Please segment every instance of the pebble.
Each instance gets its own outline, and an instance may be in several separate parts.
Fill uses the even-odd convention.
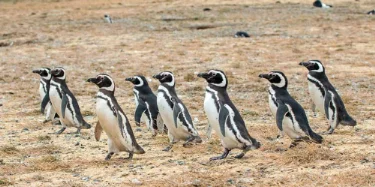
[[[137,133],[138,132],[141,132],[143,130],[140,128],[136,128]]]
[[[234,184],[234,180],[232,179],[228,179],[227,182],[229,184]]]
[[[75,146],[79,146],[80,143],[78,141],[75,145]]]
[[[178,165],[184,165],[186,163],[183,161],[177,161]]]
[[[81,178],[81,179],[85,181],[89,181],[90,177],[85,177]]]
[[[195,179],[192,183],[192,184],[194,187],[198,187],[202,185],[199,183],[201,183],[199,179]]]
[[[132,183],[136,185],[141,185],[142,183],[142,182],[135,178],[131,180]]]
[[[77,173],[73,174],[73,177],[78,177],[79,175],[80,174]]]
[[[23,128],[21,132],[25,132],[30,130],[27,128]]]

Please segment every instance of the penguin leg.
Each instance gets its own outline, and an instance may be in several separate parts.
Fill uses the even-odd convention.
[[[320,134],[326,135],[327,134],[332,134],[333,133],[335,129],[330,126],[327,130],[328,131],[326,131]]]
[[[190,135],[186,141],[185,142],[184,144],[183,142],[183,147],[185,147],[185,148],[190,146],[192,141],[196,138],[194,137],[196,136]]]
[[[105,158],[105,160],[110,160],[114,153],[115,152],[109,152]]]
[[[290,144],[289,148],[293,148],[297,146],[299,143],[303,141],[303,139],[297,139],[293,140],[294,141]]]
[[[226,148],[225,147],[224,152],[221,156],[215,157],[210,158],[210,161],[218,160],[223,159],[225,159],[228,155],[231,150],[230,150]]]
[[[212,128],[211,124],[208,124],[207,131],[206,130],[206,135],[208,140],[211,138],[212,134]]]
[[[168,135],[170,142],[170,143],[167,147],[162,150],[163,151],[170,151],[168,150],[172,149],[173,145],[175,142],[175,140],[173,136],[170,132],[171,131],[168,131]]]
[[[314,102],[312,100],[311,106],[313,114],[313,117],[316,117],[317,113],[316,115],[316,106]]]
[[[58,131],[54,133],[56,134],[60,134],[65,131],[66,127],[64,126]]]
[[[129,152],[129,156],[126,158],[124,159],[128,160],[132,160],[133,158],[134,153],[133,152]]]

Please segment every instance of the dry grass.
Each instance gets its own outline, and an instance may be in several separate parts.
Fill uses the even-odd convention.
[[[143,186],[371,186],[375,185],[374,172],[375,112],[373,92],[375,46],[370,42],[374,32],[375,17],[362,14],[375,7],[375,2],[371,0],[351,1],[329,0],[336,8],[329,10],[311,8],[311,2],[297,0],[227,1],[212,0],[202,1],[147,1],[139,0],[119,1],[115,0],[81,1],[10,1],[0,1],[0,65],[0,181],[0,185],[26,186],[32,184],[36,186],[135,186],[133,179],[139,180]],[[162,71],[173,71],[176,77],[177,92],[189,110],[193,119],[198,119],[197,128],[205,142],[190,148],[183,148],[180,142],[169,152],[160,151],[168,144],[167,135],[152,136],[143,126],[135,135],[139,143],[147,152],[143,155],[135,155],[132,161],[123,160],[128,155],[124,153],[114,155],[110,161],[104,161],[107,150],[107,139],[104,133],[101,141],[97,142],[93,139],[94,129],[82,130],[81,138],[67,133],[76,131],[70,127],[61,135],[48,134],[62,127],[43,122],[44,118],[39,112],[38,77],[30,70],[44,66],[53,67],[62,66],[66,68],[68,85],[77,98],[82,112],[90,124],[96,124],[95,97],[98,88],[84,81],[100,73],[109,73],[116,82],[116,97],[135,129],[133,120],[135,108],[132,87],[124,78],[142,73],[149,79],[151,88],[156,91],[158,84],[151,76]],[[359,122],[356,128],[339,126],[333,135],[325,136],[324,144],[318,145],[303,142],[293,149],[288,149],[291,140],[286,137],[276,142],[277,129],[274,118],[269,111],[267,93],[268,82],[258,78],[258,74],[276,70],[284,71],[289,80],[289,91],[306,110],[312,129],[317,132],[325,131],[328,125],[322,114],[313,118],[310,108],[306,79],[307,70],[297,64],[307,59],[320,59],[325,64],[327,75],[340,94],[349,112]],[[232,158],[241,151],[233,150],[227,159],[210,163],[208,158],[222,154],[223,149],[215,132],[209,141],[205,136],[207,121],[202,109],[206,82],[196,77],[196,72],[203,72],[209,69],[222,69],[229,79],[228,93],[245,120],[249,133],[262,144],[260,149],[248,152],[242,160]],[[252,38],[233,38],[234,33],[241,30],[248,32]],[[109,14],[114,20],[114,24],[105,24],[102,18],[104,14]],[[208,7],[212,11],[202,11]]]

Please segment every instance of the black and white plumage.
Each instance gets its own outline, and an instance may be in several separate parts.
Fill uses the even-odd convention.
[[[104,20],[108,23],[112,24],[113,22],[111,17],[107,14],[104,15]]]
[[[154,94],[149,86],[148,82],[145,77],[141,75],[137,75],[137,76],[130,77],[125,79],[127,81],[131,82],[134,86],[133,91],[135,99],[136,106],[135,117],[135,121],[137,126],[141,126],[140,125],[141,120],[145,122],[149,130],[152,130],[154,137],[156,134],[158,129],[162,130],[163,132],[164,124],[159,124],[163,122],[162,121],[161,118],[159,114],[157,103],[157,98],[155,94]]]
[[[176,93],[175,88],[175,79],[173,73],[165,71],[167,72],[162,72],[153,76],[153,78],[158,79],[160,83],[158,90],[157,99],[157,103],[159,112],[162,118],[164,123],[168,129],[168,136],[170,141],[170,145],[163,151],[167,151],[171,149],[174,143],[178,142],[180,140],[187,141],[182,145],[186,146],[190,144],[190,142],[194,141],[200,144],[202,141],[193,123],[190,115],[187,108],[179,98]]]
[[[247,38],[251,36],[247,33],[243,31],[239,31],[233,36],[237,38],[238,37],[243,37]]]
[[[208,83],[205,94],[204,107],[209,123],[221,139],[221,142],[224,147],[224,153],[220,156],[211,158],[210,160],[225,159],[229,153],[233,149],[240,149],[244,151],[240,154],[235,157],[237,158],[242,158],[248,150],[252,149],[256,149],[260,147],[260,143],[250,136],[245,125],[245,123],[241,116],[239,112],[230,99],[227,92],[228,80],[226,76],[223,71],[217,70],[211,70],[206,73],[199,73],[198,77],[204,78]]]
[[[322,0],[316,0],[313,4],[314,7],[323,8],[331,8],[334,6],[330,5],[327,5],[322,2],[320,1]]]
[[[375,15],[375,9],[373,10],[372,10],[366,13],[369,15]]]
[[[318,60],[311,60],[306,62],[302,62],[299,64],[305,67],[309,70],[309,72],[307,77],[308,81],[308,87],[310,96],[314,104],[313,109],[315,113],[315,107],[321,112],[325,114],[328,120],[330,125],[326,133],[328,134],[332,134],[338,124],[352,126],[356,126],[356,121],[349,115],[341,98],[334,87],[329,81],[325,73],[325,69],[322,63]]]
[[[56,68],[51,71],[52,78],[50,84],[50,88],[48,93],[44,98],[42,102],[42,112],[50,100],[52,106],[56,112],[60,117],[60,121],[62,125],[62,129],[57,132],[57,134],[61,134],[66,128],[66,126],[70,126],[78,128],[76,133],[80,133],[80,129],[88,129],[92,126],[84,120],[82,115],[80,111],[80,108],[76,99],[72,92],[69,89],[66,83],[66,73],[64,68]]]
[[[95,137],[98,142],[102,132],[104,130],[108,137],[108,146],[109,150],[105,160],[109,160],[113,154],[119,152],[124,151],[129,153],[129,159],[132,159],[134,153],[137,154],[144,154],[145,152],[142,147],[138,145],[128,119],[122,109],[119,105],[114,95],[115,89],[115,83],[109,75],[105,74],[98,74],[95,78],[91,78],[86,81],[96,84],[100,88],[96,96],[96,113],[98,117],[98,122],[95,129]]]
[[[43,67],[43,68],[36,69],[32,71],[32,72],[40,75],[40,79],[39,90],[40,98],[41,102],[42,102],[46,94],[48,94],[50,87],[50,82],[52,78],[50,68]],[[53,108],[50,102],[48,102],[45,108],[45,110],[41,111],[41,112],[45,114],[45,121],[43,122],[47,122],[51,120],[59,120],[59,116],[58,115]]]
[[[304,110],[300,104],[292,98],[287,90],[288,82],[287,78],[282,72],[278,71],[271,71],[270,73],[264,74],[260,74],[259,77],[267,79],[271,84],[269,88],[269,102],[272,113],[276,116],[276,120],[277,126],[281,133],[282,134],[286,134],[295,141],[291,145],[291,147],[295,146],[297,142],[307,137],[309,137],[317,143],[320,143],[324,140],[321,136],[312,131],[309,125],[308,119]]]

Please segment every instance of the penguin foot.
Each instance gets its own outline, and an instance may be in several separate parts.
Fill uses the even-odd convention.
[[[191,143],[196,137],[195,136],[191,136],[185,141],[187,142],[183,143],[183,147],[185,147],[185,148],[190,146],[193,144]]]
[[[327,131],[321,133],[322,135],[326,135],[331,134],[334,132],[334,129],[330,127]]]
[[[289,148],[293,148],[297,146],[299,143],[300,142],[304,140],[301,139],[297,139],[295,140],[290,144]]]
[[[168,152],[171,148],[172,150],[173,145],[170,145],[168,146],[161,151],[165,151]]]
[[[80,131],[82,129],[78,128],[76,132],[70,133],[67,134],[73,134],[80,135],[81,134]]]
[[[123,159],[126,160],[132,160],[133,158],[134,153],[130,152],[129,151],[129,156]]]
[[[59,131],[55,132],[55,134],[60,134],[65,131],[66,127],[62,127]]]
[[[234,158],[239,159],[244,158],[242,157],[246,154],[243,152],[239,154],[234,157]]]
[[[215,157],[210,158],[210,161],[218,160],[225,159],[228,155],[230,151],[229,149],[225,148],[224,152],[221,156]]]
[[[112,156],[114,153],[115,152],[110,152],[110,154],[109,152],[105,158],[105,160],[110,160]]]
[[[50,121],[51,120],[47,120],[47,119],[42,122],[44,124]]]

